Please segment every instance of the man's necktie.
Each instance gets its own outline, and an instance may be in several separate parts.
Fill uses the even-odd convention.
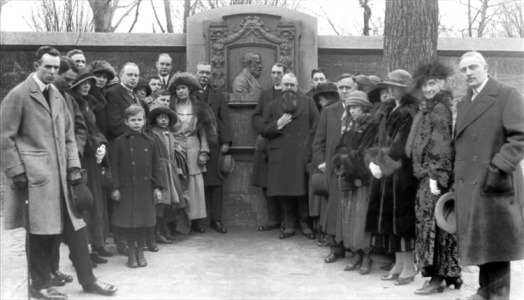
[[[166,82],[165,78],[162,78],[162,84],[165,88],[166,86]]]
[[[50,105],[49,94],[49,89],[47,86],[42,92],[43,95],[49,105]]]

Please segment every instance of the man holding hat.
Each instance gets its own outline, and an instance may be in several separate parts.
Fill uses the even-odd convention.
[[[455,185],[458,245],[461,264],[479,266],[479,287],[476,293],[468,298],[472,300],[510,299],[510,261],[520,260],[524,259],[524,188],[521,162],[524,158],[524,100],[517,90],[488,76],[488,64],[479,52],[467,52],[460,58],[459,69],[465,77],[468,88],[466,96],[457,104],[457,115],[455,131]]]

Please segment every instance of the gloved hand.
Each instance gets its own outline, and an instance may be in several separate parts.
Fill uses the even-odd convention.
[[[101,163],[106,154],[106,147],[103,143],[97,150],[96,155],[96,163],[99,164]]]
[[[223,154],[228,152],[230,148],[230,147],[229,143],[225,143],[221,146],[220,150],[222,154],[223,152]]]
[[[80,184],[82,180],[81,171],[79,168],[72,168],[67,170],[67,177],[66,177],[68,185],[70,186],[74,186]]]
[[[11,189],[23,189],[27,187],[28,185],[28,180],[25,172],[17,175],[16,175],[12,178]]]
[[[115,201],[120,201],[120,196],[121,198],[120,191],[117,189],[116,189],[112,191],[111,195],[111,199]]]
[[[441,193],[440,189],[438,187],[438,182],[436,180],[432,179],[430,179],[429,184],[431,193],[435,195],[440,195]]]
[[[161,201],[162,199],[162,192],[157,188],[155,188],[154,191],[154,198],[155,202]]]
[[[206,165],[207,162],[209,158],[207,153],[204,152],[200,153],[200,154],[198,158],[197,163],[199,166],[203,166]]]
[[[382,176],[383,175],[381,170],[379,166],[372,162],[370,162],[369,167],[372,174],[375,178],[380,179]]]
[[[324,173],[326,172],[326,162],[324,162],[318,165],[318,170]]]

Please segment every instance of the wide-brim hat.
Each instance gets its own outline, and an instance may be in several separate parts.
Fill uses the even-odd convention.
[[[373,107],[372,103],[369,101],[368,96],[365,92],[357,90],[354,90],[349,93],[347,99],[343,99],[344,104],[345,103],[346,107],[355,106],[369,107],[369,108]]]
[[[359,86],[359,90],[366,91],[370,91],[374,89],[376,84],[372,82],[370,78],[366,75],[360,74],[353,77],[353,78],[358,85]]]
[[[435,211],[435,215],[437,226],[443,230],[451,234],[455,234],[457,230],[457,226],[455,202],[455,194],[452,192],[448,192],[441,196],[438,200],[436,204]]]
[[[313,95],[313,99],[318,102],[320,96],[325,96],[329,95],[338,96],[338,89],[335,83],[327,82],[329,83],[322,83],[317,86],[315,90],[315,94]]]
[[[321,172],[316,172],[318,173],[314,173],[311,177],[311,184],[312,190],[315,195],[323,196],[327,196],[328,194],[328,190],[327,177],[325,173]]]
[[[174,75],[170,80],[168,84],[168,90],[172,95],[176,95],[176,87],[180,85],[184,85],[187,86],[190,92],[191,92],[203,89],[194,75],[188,72],[178,72],[174,74]]]
[[[90,68],[90,72],[94,74],[99,73],[105,73],[107,77],[107,81],[109,82],[114,79],[116,75],[116,71],[115,70],[111,65],[111,64],[106,61],[102,60],[98,60],[90,63],[89,68]]]
[[[73,89],[79,85],[80,84],[88,80],[91,80],[93,86],[95,82],[96,84],[96,78],[93,73],[91,73],[89,68],[84,68],[79,68],[79,70],[77,76],[77,77],[73,82],[71,86],[71,89]]]
[[[433,62],[425,64],[419,65],[414,73],[413,78],[412,84],[414,89],[418,89],[422,86],[424,82],[430,79],[441,79],[445,80],[446,79],[453,74],[453,69],[445,64],[435,59]]]
[[[223,154],[221,151],[218,158],[218,165],[217,169],[218,173],[218,177],[222,180],[224,180],[234,171],[235,167],[235,161],[232,154]]]
[[[170,117],[169,125],[167,126],[171,127],[178,122],[178,117],[176,113],[167,106],[161,105],[154,105],[150,107],[150,110],[147,116],[147,120],[149,124],[153,124],[155,120],[156,117],[161,114],[165,114]]]
[[[389,85],[401,87],[407,87],[411,84],[412,78],[411,74],[410,73],[406,71],[401,69],[397,69],[389,73],[387,79],[378,84],[378,86],[385,87]]]
[[[133,90],[135,91],[141,88],[145,88],[146,90],[146,95],[147,97],[151,95],[152,94],[152,90],[148,83],[146,79],[140,77],[137,85]]]

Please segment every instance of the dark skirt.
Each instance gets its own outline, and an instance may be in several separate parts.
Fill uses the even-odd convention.
[[[416,207],[415,205],[417,219],[416,228],[416,258],[417,264],[423,276],[429,276],[438,275],[444,277],[459,277],[461,274],[461,269],[458,262],[458,252],[457,241],[454,235],[452,235],[440,229],[436,224],[436,220],[434,214],[435,207],[439,197],[431,193],[429,185],[429,178],[427,177],[421,180],[417,194]]]

